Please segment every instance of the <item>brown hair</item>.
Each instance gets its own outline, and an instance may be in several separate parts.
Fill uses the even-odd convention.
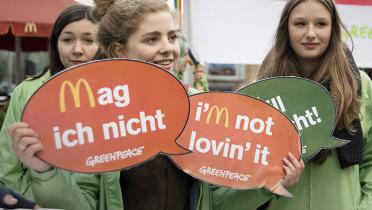
[[[332,27],[330,40],[327,49],[320,59],[319,65],[316,71],[311,74],[309,78],[324,85],[331,80],[339,97],[339,101],[337,109],[337,127],[340,129],[345,128],[351,133],[355,131],[348,116],[353,110],[355,106],[360,104],[360,98],[357,93],[358,87],[359,76],[355,73],[346,53],[348,50],[342,40],[341,33],[342,29],[347,30],[341,21],[333,0],[311,0],[321,3],[327,8],[331,15],[332,19]],[[289,37],[288,26],[289,17],[293,9],[299,4],[308,0],[288,0],[282,12],[277,30],[275,35],[273,47],[265,58],[259,72],[258,79],[277,76],[285,76],[298,74],[300,67],[290,43]]]
[[[163,0],[94,0],[96,5],[93,12],[94,16],[101,22],[98,31],[97,38],[103,51],[103,56],[108,58],[113,57],[117,57],[114,50],[114,43],[120,43],[125,49],[129,37],[136,31],[139,24],[143,20],[144,15],[160,11],[167,11],[172,14],[168,4]]]

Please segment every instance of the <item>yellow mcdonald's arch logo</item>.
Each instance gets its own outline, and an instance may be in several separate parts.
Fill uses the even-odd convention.
[[[76,83],[76,85],[74,85],[69,81],[67,81],[67,80],[63,82],[60,88],[60,110],[61,112],[65,112],[66,110],[65,93],[65,89],[68,87],[70,90],[73,97],[73,99],[75,107],[76,108],[80,107],[81,103],[80,102],[80,93],[81,85],[84,85],[86,91],[88,96],[89,100],[90,107],[95,107],[95,103],[93,94],[91,88],[89,84],[86,80],[81,78]]]
[[[229,113],[227,109],[225,107],[220,110],[217,106],[213,106],[210,110],[208,114],[206,123],[209,124],[211,119],[212,114],[215,110],[216,112],[216,124],[218,125],[220,123],[220,119],[222,115],[223,111],[225,114],[225,123],[224,125],[227,129],[228,125],[229,119]]]
[[[37,27],[35,23],[33,22],[27,22],[24,27],[24,32],[27,33],[37,33]]]

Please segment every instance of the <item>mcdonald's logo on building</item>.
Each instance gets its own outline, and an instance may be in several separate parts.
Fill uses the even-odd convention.
[[[225,122],[224,127],[228,128],[229,117],[229,113],[227,109],[225,108],[227,107],[222,108],[221,110],[216,106],[212,106],[212,107],[209,112],[208,114],[206,123],[209,124],[211,119],[212,114],[213,114],[215,110],[216,112],[216,121],[215,121],[217,125],[220,123],[220,120],[223,113],[225,113]]]
[[[37,33],[37,27],[35,23],[33,22],[27,22],[24,27],[24,32],[27,33]]]
[[[68,86],[69,89],[73,97],[73,101],[75,106],[75,108],[79,108],[81,105],[80,90],[82,85],[83,85],[87,94],[89,101],[90,107],[95,107],[95,103],[94,98],[92,91],[92,90],[89,84],[86,80],[81,78],[77,81],[75,85],[74,86],[72,82],[65,80],[62,84],[60,88],[60,111],[62,112],[66,112],[66,100],[65,91]]]

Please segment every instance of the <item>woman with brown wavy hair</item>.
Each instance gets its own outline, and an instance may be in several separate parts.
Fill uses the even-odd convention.
[[[338,127],[347,129],[349,132],[354,130],[351,124],[350,118],[348,114],[349,110],[354,110],[360,103],[358,94],[357,94],[359,75],[354,69],[349,60],[350,55],[347,55],[346,45],[342,42],[341,29],[347,30],[341,21],[333,1],[331,0],[312,1],[296,0],[297,1],[290,0],[286,5],[283,11],[275,36],[274,46],[264,60],[259,72],[258,79],[276,76],[298,76],[310,79],[319,83],[324,84],[331,81],[332,88],[339,97],[338,115],[337,116]],[[319,18],[319,22],[308,23],[306,13],[311,13],[310,6],[304,5],[317,3],[324,10],[316,10],[314,14],[314,18]],[[293,13],[299,10],[299,5],[305,9],[295,13]],[[321,11],[325,12],[320,14]]]
[[[299,183],[292,190],[294,199],[281,198],[272,200],[267,209],[314,209],[321,210],[336,209],[340,210],[361,209],[369,209],[372,201],[372,170],[370,166],[372,162],[371,128],[372,104],[371,99],[371,81],[365,73],[358,70],[350,52],[342,41],[341,31],[346,30],[339,17],[334,1],[330,0],[289,0],[283,11],[275,37],[274,45],[270,52],[265,59],[260,70],[258,78],[261,79],[274,76],[286,76],[290,75],[303,77],[318,82],[328,89],[335,103],[337,113],[336,128],[333,135],[342,139],[349,139],[351,143],[333,150],[323,150],[311,161],[307,164]]]
[[[371,127],[372,107],[372,83],[366,74],[357,68],[350,51],[342,41],[341,33],[345,28],[341,21],[333,0],[289,0],[284,7],[276,33],[273,46],[263,62],[258,75],[258,79],[279,76],[296,76],[310,79],[319,83],[328,89],[336,105],[337,117],[337,124],[333,135],[342,139],[347,139],[352,142],[340,148],[329,150],[323,150],[312,160],[307,163],[298,183],[288,190],[293,193],[294,198],[273,197],[268,194],[252,196],[253,192],[241,191],[225,193],[225,198],[221,201],[214,200],[215,205],[222,209],[256,209],[259,204],[271,199],[269,202],[259,208],[271,210],[333,210],[370,209],[372,202],[372,131]]]

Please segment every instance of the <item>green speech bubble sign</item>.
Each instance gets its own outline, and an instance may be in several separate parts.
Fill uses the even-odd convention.
[[[318,153],[322,149],[329,149],[339,147],[348,143],[349,141],[336,138],[332,135],[335,128],[336,115],[336,111],[334,103],[328,91],[321,85],[313,81],[298,77],[274,77],[255,82],[240,89],[237,92],[258,98],[265,101],[284,113],[288,117],[290,118],[300,133],[303,145],[302,152],[303,153],[302,157],[304,161],[308,161]]]

